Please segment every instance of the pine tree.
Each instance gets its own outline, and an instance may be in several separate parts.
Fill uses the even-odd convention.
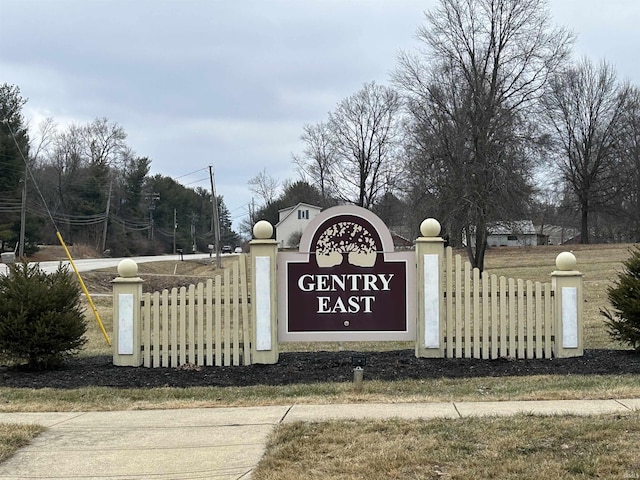
[[[602,308],[600,313],[606,317],[606,322],[610,335],[615,339],[631,346],[636,351],[640,352],[640,246],[631,248],[631,257],[623,262],[624,268],[613,285],[607,288],[607,293],[612,309]]]
[[[0,275],[0,356],[14,362],[27,363],[29,368],[36,370],[55,368],[61,365],[65,358],[78,352],[85,343],[86,324],[81,303],[80,288],[68,269],[61,266],[54,274],[47,274],[41,270],[38,264],[18,263],[10,266],[10,275]]]

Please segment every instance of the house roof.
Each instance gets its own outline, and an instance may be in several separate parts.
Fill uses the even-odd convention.
[[[537,233],[531,220],[521,220],[517,221],[496,222],[488,228],[490,235],[509,235],[513,234],[534,235]]]
[[[300,202],[294,206],[293,206],[278,210],[280,219],[276,225],[276,227],[284,222],[292,213],[300,208],[309,208],[314,209],[321,212],[322,208],[315,205],[309,204],[302,202]]]
[[[289,210],[294,210],[298,208],[299,207],[308,207],[313,208],[318,210],[322,210],[322,208],[318,206],[302,202],[299,203],[293,206],[284,208],[279,210],[279,213],[282,212]]]

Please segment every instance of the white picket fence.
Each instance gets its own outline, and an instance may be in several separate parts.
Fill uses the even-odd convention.
[[[445,275],[444,288],[445,318],[444,333],[446,358],[471,358],[494,359],[502,357],[519,358],[550,358],[552,354],[554,319],[554,308],[552,284],[520,280],[493,275],[481,275],[477,268],[472,269],[469,262],[462,263],[461,255],[453,255],[450,246],[445,251]]]
[[[143,294],[141,312],[141,328],[143,367],[215,366],[246,365],[251,364],[249,333],[250,324],[248,302],[246,256],[241,254],[231,268],[225,268],[223,273],[196,285]]]

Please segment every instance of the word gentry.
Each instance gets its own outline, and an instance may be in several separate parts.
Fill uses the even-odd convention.
[[[299,277],[298,282],[298,288],[303,291],[308,292],[314,291],[318,292],[335,291],[349,291],[353,292],[360,291],[389,291],[391,286],[389,286],[394,274],[353,274],[305,274]]]

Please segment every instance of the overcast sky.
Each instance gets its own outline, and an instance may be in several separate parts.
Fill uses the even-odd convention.
[[[304,124],[322,122],[339,101],[358,91],[366,81],[388,84],[399,50],[415,50],[419,45],[415,39],[416,28],[424,22],[424,11],[433,8],[435,0],[15,0],[0,0],[0,82],[18,85],[28,102],[23,112],[34,132],[42,118],[53,117],[59,125],[84,124],[102,116],[122,126],[128,134],[128,143],[137,155],[152,158],[151,172],[173,177],[185,185],[209,188],[208,165],[214,165],[217,193],[222,195],[236,225],[246,214],[251,195],[246,182],[265,168],[268,174],[281,180],[297,178],[290,156],[303,148],[299,138]],[[612,62],[620,77],[640,86],[640,0],[550,0],[549,7],[556,23],[571,28],[578,37],[574,55]]]

